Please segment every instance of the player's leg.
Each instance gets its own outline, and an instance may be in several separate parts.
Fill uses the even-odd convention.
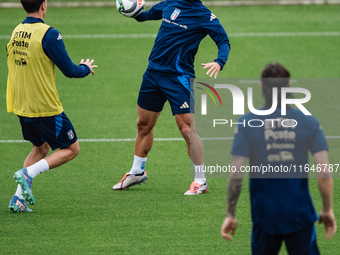
[[[12,197],[9,204],[9,209],[15,212],[22,212],[33,211],[28,208],[23,194],[31,204],[34,204],[34,198],[31,192],[31,186],[34,179],[27,174],[27,167],[38,162],[46,156],[50,148],[48,144],[43,140],[42,140],[37,132],[34,128],[34,124],[25,121],[25,119],[20,117],[20,123],[22,128],[22,132],[24,139],[30,141],[33,145],[32,150],[26,158],[24,162],[24,168],[20,170],[15,173],[14,177],[18,183],[16,193]]]
[[[290,255],[319,255],[320,253],[317,244],[316,235],[316,231],[314,223],[312,223],[300,230],[285,236],[285,242],[287,250]]]
[[[283,239],[283,235],[271,235],[265,232],[261,227],[257,226],[253,225],[251,240],[252,251],[252,255],[276,255],[279,253],[282,243]]]
[[[78,155],[80,147],[79,145],[79,141],[77,139],[75,142],[70,145],[63,148],[61,148],[58,150],[57,150],[47,157],[45,159],[47,162],[49,166],[49,169],[52,169],[62,165],[70,161],[76,157]]]
[[[113,186],[113,190],[123,190],[138,184],[145,183],[148,178],[145,171],[145,167],[147,159],[147,156],[152,147],[153,143],[153,129],[155,125],[160,114],[160,112],[155,112],[144,109],[139,106],[137,106],[138,117],[137,122],[137,134],[135,144],[135,151],[134,160],[130,172],[126,173],[122,179],[115,185]]]
[[[144,75],[141,87],[139,93],[137,111],[138,115],[137,124],[137,134],[135,144],[135,151],[134,158],[131,170],[127,173],[124,176],[118,183],[113,186],[113,190],[123,190],[128,188],[137,184],[145,183],[148,178],[145,171],[145,167],[147,159],[147,156],[152,147],[153,141],[153,129],[162,110],[166,99],[157,87],[158,81],[161,76],[159,74],[146,71]]]
[[[28,175],[33,178],[45,171],[52,169],[64,164],[73,159],[78,155],[79,151],[79,143],[77,139],[75,142],[70,145],[55,151],[50,156],[46,157],[50,147],[46,141],[41,147],[33,146],[33,149],[26,159],[24,164],[24,168],[27,168]]]
[[[182,135],[186,142],[187,146],[187,150],[190,158],[194,165],[195,171],[195,180],[191,185],[189,190],[184,195],[190,195],[201,194],[207,192],[208,188],[206,181],[204,170],[204,153],[202,141],[196,132],[194,122],[194,113],[186,113],[184,114],[176,114],[175,116],[178,127]]]
[[[34,178],[39,174],[43,172],[57,167],[73,159],[78,155],[79,151],[79,143],[73,126],[71,122],[64,112],[56,116],[44,118],[40,121],[33,123],[34,128],[36,133],[39,138],[45,142],[40,148],[39,146],[40,151],[45,150],[40,156],[44,156],[43,158],[34,164],[32,158],[37,158],[37,160],[39,156],[39,152],[37,157],[34,157],[35,154],[29,156],[26,160],[28,164],[26,167],[29,175]],[[48,151],[50,146],[54,152],[50,155],[46,157]],[[31,136],[28,140],[30,140],[34,145],[34,141]]]
[[[72,124],[66,115],[63,113],[59,115],[51,117],[45,117],[38,120],[40,121],[33,121],[27,118],[20,118],[24,139],[29,140],[34,145],[32,150],[26,159],[24,164],[24,168],[17,171],[14,176],[16,182],[20,184],[22,194],[26,202],[33,204],[35,203],[31,188],[33,180],[38,174],[61,165],[76,157],[79,151],[79,144]],[[53,150],[59,149],[46,158],[44,158],[47,154],[50,148],[50,145]],[[16,193],[20,193],[20,188],[18,188]]]
[[[138,119],[137,120],[137,134],[135,144],[135,155],[139,157],[145,158],[148,154],[152,147],[153,143],[153,129],[161,112],[155,112],[147,110],[144,109],[139,106],[137,106]]]
[[[23,167],[26,168],[38,162],[46,156],[50,148],[50,147],[46,142],[41,145],[42,146],[37,146],[33,145],[33,149],[32,150],[25,160],[24,165]],[[18,183],[16,192],[12,197],[9,204],[9,209],[13,211],[14,212],[28,212],[32,211],[32,210],[28,208],[24,198],[22,192],[21,184],[19,184]],[[31,179],[27,177],[29,181]]]
[[[204,160],[203,145],[199,137],[196,132],[194,122],[194,110],[191,106],[194,101],[192,87],[193,79],[185,74],[181,76],[164,76],[162,80],[162,93],[166,95],[167,100],[169,101],[173,115],[175,116],[177,125],[181,133],[187,144],[188,153],[195,167],[195,181],[191,185],[189,190],[184,195],[190,195],[201,194],[207,192],[208,187],[206,182],[204,170]]]
[[[188,154],[195,165],[200,165],[204,163],[204,154],[202,141],[196,132],[194,124],[194,114],[192,113],[187,113],[185,114],[179,114],[175,115],[177,125],[182,135],[186,142],[187,146]]]
[[[33,143],[33,148],[29,155],[25,159],[23,167],[26,168],[36,163],[42,159],[44,159],[48,153],[50,149],[50,147],[47,142],[45,142],[40,146],[35,146]]]
[[[70,145],[55,151],[49,156],[40,160],[32,165],[30,165],[23,169],[18,171],[16,174],[18,176],[22,179],[23,178],[32,178],[32,181],[38,175],[48,170],[55,168],[64,164],[73,159],[78,155],[79,151],[79,143],[77,139],[73,144]],[[34,199],[30,187],[23,187],[24,184],[21,183],[22,192],[26,201],[30,204],[34,204]]]

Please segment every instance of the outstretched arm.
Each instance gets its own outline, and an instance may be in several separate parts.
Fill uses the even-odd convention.
[[[221,234],[223,238],[229,241],[232,241],[232,235],[234,235],[237,227],[237,221],[235,216],[235,212],[237,201],[241,191],[243,182],[243,175],[240,169],[246,162],[246,157],[240,156],[233,156],[232,166],[236,166],[236,172],[230,174],[230,176],[227,191],[227,210],[226,217],[222,225],[221,230]],[[229,233],[231,230],[231,235]]]
[[[55,28],[50,28],[46,33],[43,39],[42,44],[45,53],[55,64],[62,72],[66,76],[70,78],[81,78],[86,76],[90,73],[93,72],[92,68],[88,65],[84,63],[80,63],[80,65],[75,65],[70,58],[67,52],[61,35],[58,30],[54,29]],[[95,66],[92,67],[95,68]]]
[[[324,223],[325,227],[326,234],[326,238],[332,238],[337,228],[335,218],[332,207],[333,189],[333,182],[331,174],[328,167],[329,165],[329,161],[327,151],[324,150],[313,154],[314,159],[316,164],[322,166],[322,171],[318,173],[318,184],[320,192],[322,197],[323,203],[323,208],[319,215],[319,224]],[[325,168],[326,171],[323,173],[324,167],[324,166],[328,165]]]
[[[155,5],[150,9],[144,12],[144,11],[142,12],[137,16],[134,18],[138,21],[141,22],[149,20],[157,20],[162,19],[162,15],[164,3],[164,1],[161,2]]]
[[[214,76],[215,80],[218,73],[221,69],[222,70],[229,56],[230,48],[230,44],[228,36],[226,32],[215,15],[209,13],[209,15],[202,16],[201,23],[202,27],[205,31],[212,39],[216,44],[218,48],[218,55],[214,62],[202,64],[203,68],[209,68],[207,75]]]

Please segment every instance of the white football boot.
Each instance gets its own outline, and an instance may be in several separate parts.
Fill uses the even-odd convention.
[[[184,195],[196,195],[206,193],[208,190],[208,186],[206,182],[204,184],[200,184],[200,183],[194,181],[194,182],[191,183],[190,188],[190,189],[185,192]]]
[[[146,182],[148,178],[145,171],[143,171],[143,174],[139,175],[133,175],[129,173],[126,173],[122,179],[117,184],[113,186],[113,190],[123,190],[128,189],[128,188],[138,184],[144,183]]]

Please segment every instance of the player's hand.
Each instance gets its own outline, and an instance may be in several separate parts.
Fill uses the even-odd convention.
[[[226,217],[222,225],[221,229],[221,233],[222,237],[228,241],[232,241],[232,237],[230,236],[236,234],[235,233],[235,231],[237,227],[237,222],[236,218],[229,216],[227,217]],[[231,230],[231,235],[229,233]]]
[[[326,239],[332,238],[335,233],[337,229],[337,227],[334,214],[332,210],[331,210],[327,212],[321,211],[321,213],[319,215],[319,224],[324,223],[325,227],[326,237]]]
[[[90,60],[91,59],[87,59],[85,62],[84,59],[81,59],[80,64],[82,64],[87,65],[90,69],[92,74],[94,75],[95,73],[93,69],[95,68],[99,68],[98,67],[97,65],[92,65],[94,61],[94,59]]]
[[[214,74],[214,78],[215,80],[218,74],[221,69],[220,63],[219,65],[217,62],[209,62],[211,63],[202,64],[204,63],[200,64],[203,66],[204,69],[210,68],[209,69],[206,74],[209,75],[209,73],[211,78]]]

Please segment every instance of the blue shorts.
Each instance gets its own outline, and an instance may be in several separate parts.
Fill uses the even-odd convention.
[[[282,242],[284,241],[289,255],[320,255],[317,245],[316,238],[316,229],[313,223],[298,231],[288,234],[283,235],[281,234],[270,235],[262,230],[261,227],[253,227],[252,238],[252,255],[277,255],[280,250]]]
[[[158,112],[162,111],[164,105],[167,100],[169,101],[173,115],[194,112],[191,108],[191,103],[193,106],[193,96],[192,87],[193,79],[189,76],[185,75],[179,76],[170,76],[148,70],[143,74],[143,79],[139,93],[138,102],[137,102],[140,107],[149,111]]]
[[[71,122],[64,112],[56,116],[46,117],[30,118],[26,117],[18,116],[22,127],[22,132],[24,139],[30,141],[34,145],[38,147],[42,146],[46,141],[53,150],[66,147],[72,144],[77,141],[77,137],[75,131]]]

